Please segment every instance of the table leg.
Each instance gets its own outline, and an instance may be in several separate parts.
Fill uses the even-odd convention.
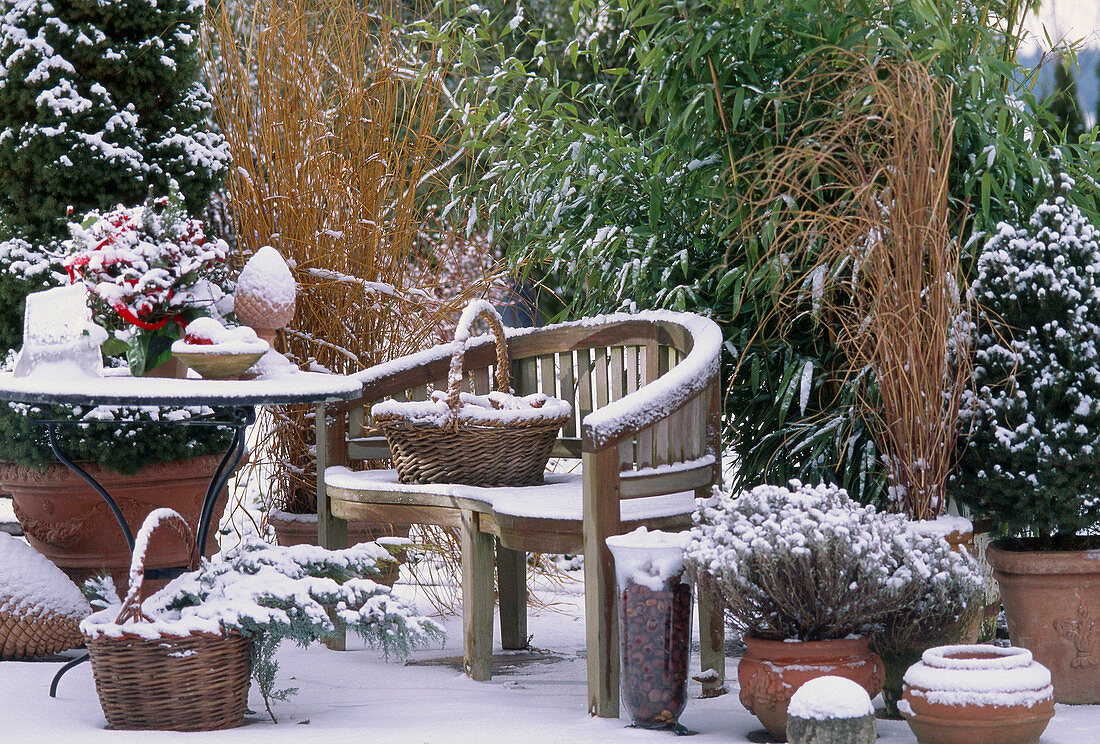
[[[98,482],[78,465],[64,454],[57,441],[56,434],[56,423],[50,422],[47,426],[49,445],[56,459],[87,482],[105,501],[118,522],[126,540],[128,547],[132,553],[134,546],[134,537],[118,505],[114,500]]]
[[[237,466],[243,457],[245,446],[245,429],[255,421],[255,409],[251,406],[242,406],[234,409],[233,414],[234,421],[231,425],[234,431],[233,438],[214,475],[211,480],[204,498],[196,539],[199,556],[205,556],[206,540],[216,501],[220,492],[224,489]]]

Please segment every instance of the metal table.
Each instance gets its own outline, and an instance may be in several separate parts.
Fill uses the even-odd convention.
[[[324,403],[355,398],[361,391],[361,382],[354,378],[340,375],[298,372],[246,380],[222,380],[154,378],[135,378],[109,371],[101,378],[14,377],[11,373],[0,373],[0,401],[77,406],[113,405],[130,408],[148,406],[186,407],[201,406],[230,409],[229,420],[212,417],[134,422],[135,425],[181,425],[224,426],[234,429],[231,443],[214,474],[205,494],[196,539],[199,556],[204,555],[207,534],[218,494],[225,486],[244,453],[246,428],[255,421],[255,405],[318,404],[318,415],[324,415]],[[61,450],[56,435],[58,425],[89,423],[77,419],[30,419],[46,427],[50,446],[55,457],[89,484],[105,501],[117,520],[131,551],[134,546],[133,534],[116,502],[99,483]],[[186,567],[146,569],[146,576],[151,579],[173,578],[186,571]],[[88,659],[86,655],[64,665],[51,682],[50,695],[55,697],[57,684],[67,670]]]
[[[205,406],[230,409],[230,418],[202,417],[170,421],[164,419],[134,422],[134,425],[190,425],[228,427],[234,429],[231,443],[209,484],[202,507],[196,538],[199,555],[205,555],[205,544],[216,499],[243,456],[245,445],[245,429],[255,421],[255,406],[267,404],[323,403],[354,398],[361,391],[361,383],[353,378],[340,375],[299,372],[249,380],[221,380],[156,378],[109,374],[99,378],[14,377],[9,373],[0,373],[0,400],[34,404],[81,406],[115,405],[122,407],[162,406],[181,407]],[[32,422],[46,426],[50,448],[57,459],[89,484],[105,501],[117,520],[131,551],[134,545],[133,534],[116,502],[100,484],[61,450],[56,435],[58,425],[97,423],[71,419],[31,418]],[[187,569],[182,568],[146,569],[146,577],[152,579],[172,579]],[[121,422],[109,421],[114,426]]]

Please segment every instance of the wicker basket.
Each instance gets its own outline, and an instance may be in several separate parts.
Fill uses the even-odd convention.
[[[125,631],[119,636],[85,632],[85,640],[90,654],[96,688],[109,728],[196,731],[224,729],[241,725],[246,708],[250,671],[250,642],[234,630],[226,634],[190,633],[179,635],[161,633],[152,638]],[[140,598],[145,556],[143,551],[135,551],[131,565],[131,584],[115,623],[152,621],[142,612]],[[185,521],[173,512],[167,523],[190,544],[192,568],[197,567],[198,557],[192,533]]]
[[[571,415],[567,402],[551,399],[555,409],[565,408],[567,412],[561,415],[545,415],[526,419],[503,416],[497,420],[481,415],[474,424],[460,416],[464,356],[470,324],[479,317],[486,319],[495,336],[496,356],[495,388],[500,393],[510,393],[510,362],[500,317],[488,302],[476,301],[464,312],[457,329],[450,369],[446,402],[450,415],[444,423],[418,420],[414,412],[425,404],[388,402],[372,408],[372,418],[386,436],[400,481],[404,483],[455,483],[478,486],[527,486],[541,483],[547,462],[561,426]]]

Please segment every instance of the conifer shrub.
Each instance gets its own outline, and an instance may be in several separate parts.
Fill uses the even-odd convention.
[[[973,390],[964,399],[961,413],[962,431],[968,436],[954,480],[956,498],[970,506],[978,516],[992,517],[998,530],[1006,534],[1038,537],[1045,548],[1070,543],[1074,534],[1100,524],[1100,481],[1095,474],[1100,448],[1100,231],[1065,194],[1074,184],[1064,179],[1061,189],[1041,203],[1024,226],[1003,222],[981,250],[971,291],[983,311],[975,328]]]
[[[0,0],[0,356],[20,347],[24,301],[28,293],[70,282],[63,265],[69,221],[93,211],[140,204],[149,196],[164,196],[177,187],[190,214],[199,214],[227,170],[228,159],[222,138],[208,122],[209,96],[198,79],[197,42],[206,0]],[[74,459],[94,461],[121,472],[131,472],[146,464],[223,450],[228,436],[213,429],[149,427],[127,427],[116,437],[112,428],[86,430],[65,438],[61,446]],[[29,426],[22,411],[0,410],[0,435],[6,460],[40,467],[53,462],[41,431]],[[146,414],[121,411],[118,416],[138,418]]]

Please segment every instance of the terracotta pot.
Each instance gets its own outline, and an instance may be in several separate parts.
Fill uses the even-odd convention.
[[[1048,668],[1052,674],[1055,702],[1074,704],[1100,704],[1100,607],[1100,550],[1084,551],[1024,551],[1006,550],[1010,545],[1029,547],[1031,542],[998,540],[988,548],[987,555],[1000,588],[1012,644],[1031,650],[1036,661]]]
[[[317,513],[307,514],[293,514],[274,509],[268,512],[267,521],[275,532],[277,545],[288,546],[305,544],[318,545]],[[389,537],[408,537],[411,526],[407,524],[382,524],[374,522],[352,521],[348,523],[348,546]],[[383,576],[382,583],[392,587],[400,575],[400,564],[405,562],[404,554],[399,552],[395,556],[398,562]]]
[[[14,510],[29,543],[78,583],[104,569],[109,571],[120,591],[126,591],[130,552],[118,523],[107,505],[97,493],[72,471],[58,463],[42,470],[0,462],[0,484],[12,495]],[[122,475],[90,463],[80,463],[82,467],[105,488],[118,504],[134,534],[150,511],[159,507],[170,507],[179,512],[193,527],[197,527],[206,490],[222,456],[206,455],[185,460],[148,466],[131,475]],[[153,535],[146,567],[159,568],[187,565],[187,549],[168,532]],[[229,495],[226,488],[219,496],[207,539],[207,556],[217,550],[216,530]]]
[[[792,694],[808,680],[827,675],[844,677],[862,686],[872,698],[879,694],[883,681],[883,664],[878,655],[870,651],[868,638],[861,637],[811,642],[788,642],[764,640],[745,636],[746,651],[738,666],[739,696],[741,703],[758,718],[771,735],[781,741],[786,741],[787,708]]]
[[[1054,703],[1049,670],[1034,661],[1031,652],[1020,648],[1002,648],[990,646],[943,646],[927,650],[921,660],[906,672],[903,696],[899,708],[921,744],[1036,744],[1054,714]]]

